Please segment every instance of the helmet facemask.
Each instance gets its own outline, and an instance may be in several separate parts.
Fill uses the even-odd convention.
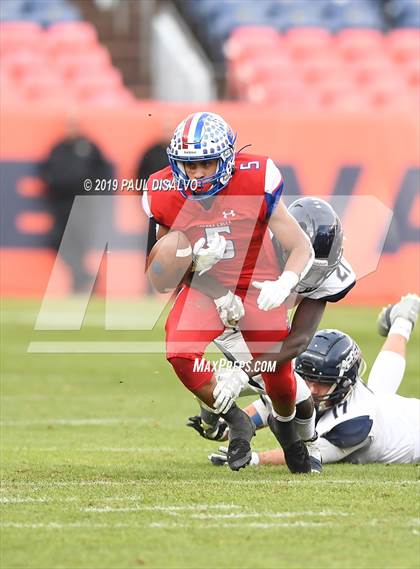
[[[296,220],[311,242],[315,253],[315,258],[309,271],[302,279],[294,290],[298,293],[309,292],[321,286],[325,281],[337,268],[341,261],[343,253],[343,234],[341,222],[337,214],[327,202],[318,198],[305,197],[297,199],[289,206],[288,211]]]
[[[310,269],[303,279],[302,278],[295,289],[296,292],[301,292],[308,291],[308,289],[316,289],[335,271],[341,260],[343,252],[342,247],[338,257],[334,257],[334,261],[332,263],[327,259],[315,258]]]
[[[330,388],[324,395],[313,395],[314,402],[317,409],[318,413],[322,414],[328,409],[346,400],[350,395],[356,382],[366,369],[366,365],[362,357],[359,346],[353,341],[352,345],[344,358],[340,359],[336,365],[325,368],[325,355],[321,352],[314,354],[312,350],[310,355],[305,358],[305,353],[301,354],[296,361],[295,369],[305,381],[322,384],[331,386]],[[322,336],[323,332],[319,331],[312,341],[316,344],[316,337]]]

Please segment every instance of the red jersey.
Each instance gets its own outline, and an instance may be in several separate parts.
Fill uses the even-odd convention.
[[[149,178],[145,198],[151,214],[159,225],[184,232],[192,244],[202,237],[208,239],[217,231],[226,238],[227,244],[223,259],[214,265],[209,273],[229,289],[247,289],[251,280],[274,280],[279,276],[280,270],[268,230],[269,217],[282,192],[283,184],[280,174],[268,157],[248,154],[239,154],[235,160],[235,171],[227,186],[215,196],[199,201],[186,199],[174,185],[172,173],[170,166],[155,173]],[[268,161],[277,174],[274,188],[267,184],[266,173]]]

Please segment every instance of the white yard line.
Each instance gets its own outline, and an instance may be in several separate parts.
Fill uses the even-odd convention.
[[[307,512],[268,512],[264,511],[260,512],[245,512],[247,511],[239,513],[219,514],[208,514],[206,513],[192,514],[190,518],[199,519],[223,519],[262,518],[280,518],[303,517],[323,517],[346,516],[352,515],[344,512],[328,512],[324,511],[316,512],[311,511]]]
[[[36,426],[51,425],[74,426],[104,426],[128,423],[142,424],[146,424],[154,420],[154,419],[148,417],[136,418],[79,418],[57,419],[27,420],[8,420],[0,421],[0,427],[17,427]]]
[[[288,527],[293,528],[309,528],[327,526],[331,526],[333,522],[317,522],[296,521],[292,522],[277,522],[261,523],[257,522],[241,523],[229,523],[207,524],[193,524],[173,522],[156,522],[149,525],[150,528],[161,529],[181,528],[208,529],[216,529],[227,528],[231,529],[252,528],[261,529],[284,528]]]
[[[232,529],[251,528],[262,529],[283,528],[287,527],[294,528],[310,528],[331,525],[331,522],[314,522],[297,521],[293,522],[255,523],[226,523],[213,525],[203,524],[195,524],[171,522],[167,523],[163,522],[159,522],[148,524],[117,523],[113,524],[107,523],[76,522],[70,523],[59,523],[55,522],[41,523],[1,522],[0,528],[29,529],[45,529],[49,530],[66,529],[82,529],[86,530],[99,529],[117,529],[122,528],[135,529],[148,527],[154,529],[182,528],[201,529],[213,529],[228,528]]]
[[[239,505],[225,504],[197,504],[193,505],[176,505],[172,506],[162,505],[155,505],[151,506],[141,505],[134,507],[124,507],[120,508],[110,507],[88,507],[79,509],[81,512],[94,513],[107,513],[130,512],[151,511],[155,511],[172,514],[177,514],[180,512],[192,512],[202,510],[223,510],[241,508]],[[195,517],[193,514],[191,517]]]
[[[114,447],[89,447],[91,448],[84,447],[80,448],[64,447],[3,447],[3,452],[8,450],[11,451],[19,450],[19,452],[30,452],[34,451],[39,452],[87,452],[92,453],[96,452],[117,453],[148,453],[171,452],[176,452],[180,449],[173,447],[128,447],[124,448]]]
[[[264,479],[253,480],[205,479],[200,480],[205,484],[221,486],[231,485],[236,486],[258,486],[262,485],[279,486],[302,486],[313,485],[317,487],[321,485],[347,485],[370,486],[374,485],[381,486],[391,486],[420,485],[420,480],[400,480],[396,481],[379,479],[375,480],[357,479],[352,480],[342,479],[321,479],[318,477],[311,477],[306,479],[294,480],[286,479],[282,480]],[[17,487],[46,488],[81,486],[136,486],[141,487],[149,485],[156,486],[159,484],[167,484],[167,480],[126,480],[122,481],[108,480],[85,480],[63,481],[34,481],[22,480],[7,484],[6,480],[2,482],[2,492],[8,488],[13,489]],[[174,482],[179,486],[190,486],[192,482],[198,482],[193,478],[192,480],[182,480]]]
[[[334,526],[336,522],[324,521],[313,521],[297,520],[288,522],[246,522],[230,523],[228,522],[212,524],[207,523],[203,524],[187,522],[154,522],[147,524],[138,524],[125,522],[109,523],[75,522],[66,523],[56,522],[40,523],[18,522],[0,522],[0,528],[4,529],[8,528],[21,529],[44,529],[48,530],[53,529],[82,529],[86,530],[103,529],[144,529],[148,527],[152,529],[180,529],[180,528],[209,530],[254,528],[259,529],[292,528],[297,529],[301,528],[330,527]],[[401,527],[409,529],[411,534],[416,535],[420,535],[419,531],[407,524]],[[369,522],[365,523],[358,523],[358,527],[370,527]],[[390,523],[389,518],[383,521]]]
[[[130,528],[143,527],[145,526],[126,523],[119,523],[111,524],[103,523],[97,524],[86,522],[60,523],[55,522],[43,523],[35,523],[5,522],[1,522],[0,527],[5,528],[28,529],[75,529],[81,528],[85,529]]]
[[[0,497],[0,504],[9,504],[32,503],[43,503],[52,502],[53,500],[54,499],[47,498],[19,497],[2,497],[4,496]]]

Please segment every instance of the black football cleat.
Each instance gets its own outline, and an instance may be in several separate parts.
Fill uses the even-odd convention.
[[[252,457],[252,453],[251,449],[250,444],[246,439],[240,438],[235,438],[230,441],[228,448],[227,457],[227,461],[229,466],[231,470],[236,471],[247,466],[250,462]]]
[[[289,469],[293,473],[311,473],[312,467],[307,447],[303,441],[298,440],[286,449],[283,449],[286,463]]]

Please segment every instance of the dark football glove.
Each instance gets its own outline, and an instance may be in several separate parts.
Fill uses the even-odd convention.
[[[227,440],[228,436],[228,425],[223,419],[219,419],[214,428],[206,425],[207,428],[204,427],[201,417],[197,415],[189,418],[186,426],[192,428],[198,432],[200,436],[206,439],[210,440],[219,441],[223,441]]]

